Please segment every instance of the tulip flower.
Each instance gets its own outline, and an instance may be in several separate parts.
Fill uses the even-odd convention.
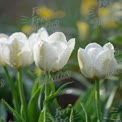
[[[3,67],[7,65],[6,60],[5,62],[5,57],[7,57],[6,46],[5,48],[5,43],[7,43],[7,38],[9,37],[5,34],[2,34],[1,32],[0,37],[0,66],[4,66]]]
[[[8,39],[6,38],[0,38],[1,40],[4,39],[5,41],[3,42],[5,47],[6,57],[4,54],[5,60],[7,63],[8,64],[13,67],[17,69],[19,69],[19,68],[27,66],[33,63],[33,58],[32,51],[28,44],[28,40],[26,36],[23,33],[19,32],[15,32],[17,33],[13,33]]]
[[[115,72],[116,67],[117,63],[115,58],[114,55],[114,48],[112,44],[110,43],[105,44],[102,48],[99,44],[95,43],[91,43],[87,45],[85,49],[79,48],[78,53],[78,60],[80,68],[81,71],[83,75],[89,78],[95,79],[96,78],[104,78],[108,76],[109,76]]]
[[[54,71],[52,72],[59,70],[63,68],[68,61],[69,58],[74,48],[75,44],[75,38],[71,39],[67,42],[66,38],[64,34],[60,32],[57,32],[53,33],[53,34],[49,36],[45,34],[44,36],[40,36],[40,38],[39,38],[37,43],[35,45],[33,49],[34,57],[35,64],[42,69],[46,71]]]

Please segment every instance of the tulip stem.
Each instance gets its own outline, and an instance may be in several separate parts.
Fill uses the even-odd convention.
[[[102,122],[101,111],[100,98],[100,91],[99,93],[100,90],[99,85],[99,81],[95,80],[95,97],[96,101],[97,115],[97,122]]]
[[[27,109],[26,102],[24,94],[24,90],[22,80],[22,70],[20,69],[18,69],[18,85],[20,98],[21,104],[21,114],[26,121],[27,122],[28,121],[27,118]]]
[[[44,85],[45,85],[44,91],[45,89],[44,93],[45,91],[45,100],[43,101],[46,101],[48,94],[48,89],[47,88],[49,77],[48,73],[46,71],[45,75],[46,73],[46,80]],[[47,103],[44,103],[44,122],[46,122],[46,118],[47,110]]]
[[[4,70],[8,81],[11,88],[12,95],[13,99],[13,103],[16,111],[19,112],[18,98],[16,90],[11,78],[7,68],[6,66],[2,68],[4,69]]]

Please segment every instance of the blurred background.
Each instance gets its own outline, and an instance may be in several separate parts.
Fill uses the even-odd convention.
[[[70,0],[20,0],[0,0],[0,33],[5,33],[9,35],[15,32],[20,31],[24,32],[28,37],[32,32],[36,32],[40,27],[45,27],[50,34],[51,34],[57,31],[63,32],[66,36],[68,41],[71,38],[76,38],[76,46],[74,51],[68,63],[63,70],[51,75],[58,78],[55,79],[56,89],[60,87],[61,84],[72,81],[73,83],[62,92],[62,94],[57,97],[59,103],[62,108],[64,108],[69,104],[75,105],[78,101],[78,97],[80,100],[89,90],[93,88],[94,84],[94,81],[85,78],[80,72],[77,60],[77,51],[79,47],[84,48],[87,44],[92,42],[96,42],[102,45],[108,42],[114,44],[116,52],[115,53],[118,63],[118,68],[115,76],[111,76],[102,83],[101,88],[101,99],[104,105],[109,103],[110,109],[107,111],[112,111],[114,107],[122,113],[122,1],[120,0]],[[36,76],[44,74],[43,72],[37,68],[33,65],[24,69],[24,82],[27,101],[29,100],[31,89],[35,80]],[[11,97],[11,92],[5,77],[4,71],[0,67],[0,99],[4,98],[8,103],[12,104]],[[11,118],[10,112],[6,110],[5,106],[1,102],[0,107],[0,116],[4,117]],[[9,68],[12,77],[15,82],[16,80],[16,73],[13,69]],[[113,95],[113,97],[109,99],[109,95]],[[105,111],[105,115],[107,114]]]

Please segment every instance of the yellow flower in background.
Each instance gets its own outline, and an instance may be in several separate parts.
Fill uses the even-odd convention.
[[[113,14],[111,10],[111,7],[109,6],[105,8],[103,8],[103,7],[98,9],[98,14],[100,18],[101,22],[101,24],[105,27],[109,28],[113,28],[117,27],[117,25],[116,21],[113,20],[113,15],[111,14]]]
[[[78,21],[77,24],[77,26],[79,34],[79,38],[82,40],[86,39],[86,38],[88,35],[89,31],[89,27],[88,23],[80,21]]]
[[[44,6],[40,6],[37,10],[37,14],[42,18],[46,19],[59,18],[63,18],[65,16],[65,12],[60,10],[59,11],[55,11],[51,9]]]
[[[103,8],[99,8],[98,11],[98,15],[101,17],[110,15],[110,10],[108,8],[102,7]]]
[[[82,15],[86,15],[85,16],[89,15],[90,9],[97,7],[97,3],[98,5],[97,0],[83,0],[81,4],[80,10]]]
[[[112,28],[113,28],[117,27],[117,23],[115,21],[112,20],[108,21],[107,26],[107,27]]]
[[[37,14],[41,17],[45,19],[49,19],[54,17],[54,11],[53,10],[48,8],[44,6],[40,6],[37,10]]]
[[[33,29],[34,28],[30,25],[24,25],[21,29],[23,33],[27,34],[28,35],[32,33]]]

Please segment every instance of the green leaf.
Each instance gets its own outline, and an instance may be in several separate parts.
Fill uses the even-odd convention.
[[[80,103],[82,108],[85,115],[85,118],[86,122],[88,122],[88,117],[87,112],[83,104],[81,103]]]
[[[18,120],[21,120],[22,122],[26,122],[25,121],[21,115],[20,117],[20,114],[9,105],[6,101],[2,99],[2,102],[9,108],[16,118],[18,118]]]
[[[30,100],[28,106],[27,110],[28,114],[29,122],[33,122],[38,120],[39,114],[39,109],[38,102],[40,102],[39,98],[41,97],[43,89],[43,86],[41,86],[33,95]]]
[[[40,78],[37,78],[32,89],[31,97],[32,96],[33,96],[38,89],[39,89],[40,83]]]
[[[39,117],[38,122],[44,122],[44,110],[42,110]]]
[[[7,112],[4,104],[0,101],[0,122],[5,121],[7,118]]]
[[[46,103],[51,101],[52,100],[61,93],[64,88],[68,85],[72,83],[73,82],[69,82],[64,84],[54,93],[49,95],[51,96],[47,97],[46,101],[44,102]]]
[[[95,95],[95,91],[94,87],[90,89],[86,92],[85,93],[83,96],[81,96],[75,104],[74,107],[75,110],[80,113],[80,117],[82,118],[83,122],[85,122],[85,120],[86,120],[84,115],[84,111],[82,111],[81,107],[81,103],[85,104],[84,105],[84,106],[88,112],[88,116],[89,114],[88,118],[89,122],[90,122],[92,118],[94,120],[96,116],[96,111],[93,111],[94,107]]]

